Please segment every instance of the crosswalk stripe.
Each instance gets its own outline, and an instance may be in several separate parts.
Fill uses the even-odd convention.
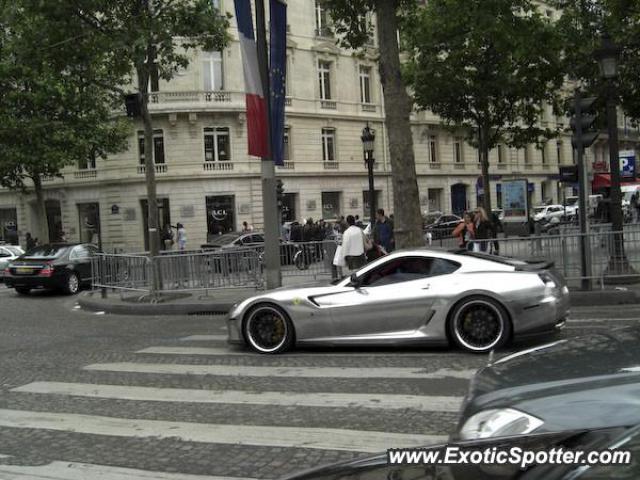
[[[429,372],[419,367],[412,368],[394,367],[371,368],[353,367],[278,367],[256,366],[205,365],[163,364],[124,362],[92,364],[82,367],[86,370],[117,372],[191,375],[208,375],[254,377],[286,377],[309,378],[340,378],[363,379],[381,378],[390,379],[441,379],[446,378],[469,379],[475,374],[476,370],[459,370],[444,368]]]
[[[34,382],[23,386],[12,389],[12,392],[49,394],[142,401],[204,403],[250,405],[267,405],[290,406],[354,408],[370,408],[387,410],[408,409],[429,412],[458,412],[463,397],[449,396],[431,396],[380,394],[311,393],[307,394],[291,392],[259,392],[228,390],[207,390],[88,384],[82,383],[47,382]]]
[[[155,346],[136,351],[137,354],[187,355],[202,356],[254,356],[264,358],[264,355],[250,350],[235,349],[231,349],[227,347],[218,348],[210,347],[193,347]],[[404,351],[383,351],[353,352],[349,351],[339,352],[334,351],[330,352],[322,351],[302,353],[287,353],[282,355],[282,358],[313,357],[317,358],[341,356],[342,357],[358,357],[375,355],[391,355],[395,357],[428,356],[436,356],[441,357],[447,354],[442,352]]]
[[[81,463],[55,461],[46,465],[34,466],[0,465],[0,479],[5,480],[84,480],[88,479],[111,480],[253,480],[248,478],[209,476],[158,472],[119,467]]]
[[[377,453],[393,447],[398,448],[427,445],[446,441],[446,436],[392,433],[358,430],[237,425],[214,424],[119,418],[78,414],[41,412],[0,409],[0,426],[10,428],[40,429],[98,435],[141,438],[153,437],[159,439],[171,438],[200,443],[246,445],[291,448],[302,448]]]
[[[184,337],[179,340],[183,341],[226,341],[228,337],[227,335],[192,335],[190,336]]]

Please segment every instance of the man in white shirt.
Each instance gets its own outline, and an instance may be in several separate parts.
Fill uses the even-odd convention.
[[[360,268],[366,264],[366,238],[364,232],[360,228],[355,225],[355,219],[352,215],[348,215],[346,221],[349,226],[343,234],[340,254],[343,258],[343,264],[346,264],[348,269],[352,271]]]

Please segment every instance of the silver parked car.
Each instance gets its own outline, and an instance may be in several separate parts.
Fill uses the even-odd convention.
[[[0,244],[0,281],[2,281],[5,275],[5,271],[12,262],[21,255],[25,253],[23,249],[19,246],[15,245]]]
[[[449,252],[428,250],[399,251],[370,263],[349,277],[337,281],[330,285],[276,289],[248,299],[234,306],[228,316],[229,343],[246,344],[260,353],[280,353],[295,345],[378,345],[383,346],[452,343],[471,352],[487,352],[504,344],[515,337],[552,331],[563,324],[569,310],[569,294],[564,279],[551,268],[552,264],[532,263],[465,251]]]

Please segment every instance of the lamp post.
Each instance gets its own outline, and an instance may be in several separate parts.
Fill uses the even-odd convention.
[[[629,283],[637,280],[629,276],[636,273],[629,264],[624,251],[623,218],[620,182],[620,169],[617,120],[617,100],[616,81],[618,76],[619,58],[621,50],[612,40],[609,35],[605,34],[602,39],[602,47],[595,52],[595,57],[598,62],[601,76],[606,81],[606,99],[607,123],[609,142],[610,170],[611,183],[610,194],[610,218],[612,226],[613,239],[608,266],[605,272],[605,282],[610,284],[621,283]]]
[[[363,129],[361,139],[363,146],[364,161],[368,171],[369,195],[370,227],[373,229],[375,217],[375,212],[376,208],[375,201],[374,176],[373,170],[375,161],[373,154],[375,146],[375,131],[369,128],[368,121],[366,127]]]

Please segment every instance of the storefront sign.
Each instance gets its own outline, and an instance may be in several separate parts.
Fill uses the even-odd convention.
[[[630,150],[628,151],[622,151],[619,153],[620,165],[620,172],[622,177],[628,177],[635,178],[636,174],[636,160],[635,151]]]

